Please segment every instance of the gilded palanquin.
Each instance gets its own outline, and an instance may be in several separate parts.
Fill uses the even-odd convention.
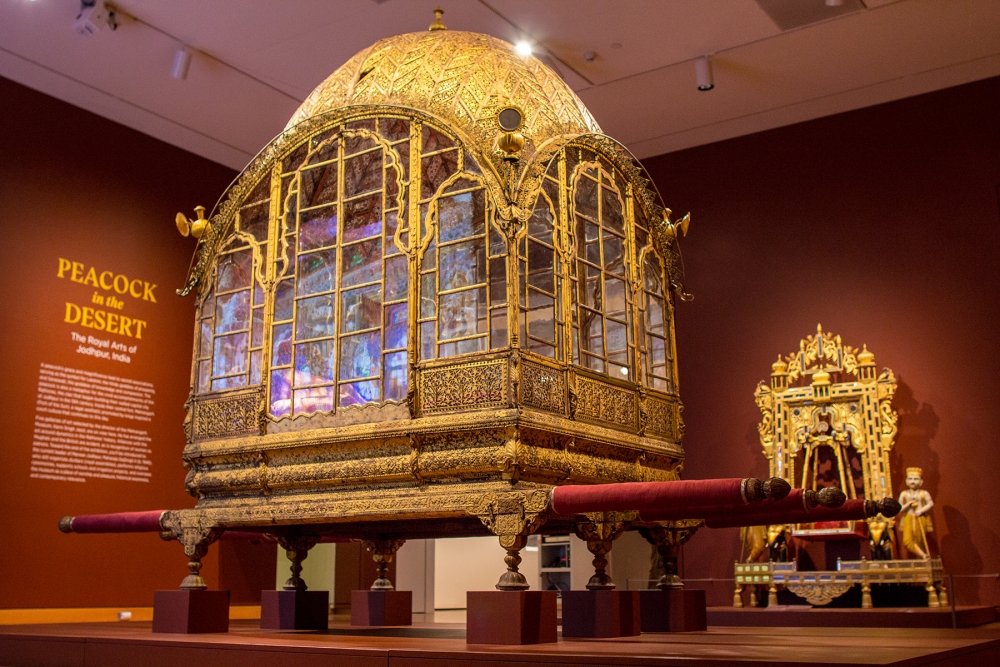
[[[674,294],[680,294],[675,248],[677,229],[638,165],[621,145],[606,136],[575,94],[537,58],[517,55],[510,44],[485,35],[436,29],[384,39],[355,56],[312,92],[278,137],[260,152],[224,195],[199,242],[182,295],[197,294],[196,337],[184,459],[197,508],[167,513],[162,522],[192,556],[225,528],[291,529],[368,539],[481,534],[493,531],[509,549],[537,529],[572,532],[570,519],[545,516],[546,490],[557,484],[677,479],[683,457],[672,318]]]

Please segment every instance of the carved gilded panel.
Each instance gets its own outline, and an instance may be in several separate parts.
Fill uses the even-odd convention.
[[[597,421],[633,430],[637,429],[637,395],[635,391],[615,386],[609,383],[603,382],[578,375],[576,379],[576,418]]]
[[[420,409],[423,414],[431,414],[466,409],[482,409],[502,407],[508,403],[507,394],[507,360],[497,360],[468,363],[423,370],[420,374]]]
[[[193,441],[209,438],[242,435],[261,435],[261,419],[262,389],[257,389],[252,392],[210,399],[201,399],[194,401],[192,431]]]
[[[675,412],[675,404],[665,400],[646,396],[644,400],[645,429],[648,434],[660,436],[670,440],[677,440],[677,434]]]
[[[521,401],[523,405],[562,414],[566,412],[566,399],[565,372],[529,361],[524,361],[522,366],[520,387]]]

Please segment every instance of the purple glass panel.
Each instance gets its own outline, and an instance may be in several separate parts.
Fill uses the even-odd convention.
[[[295,340],[302,340],[332,336],[335,332],[336,302],[336,294],[328,294],[299,300],[296,315]]]
[[[270,412],[273,416],[278,417],[287,416],[291,410],[291,369],[284,369],[271,372],[270,393]]]
[[[249,337],[247,333],[240,333],[215,337],[212,373],[214,377],[238,373],[246,373],[248,361],[247,354]]]
[[[292,328],[291,324],[286,324],[275,326],[273,330],[272,349],[272,356],[271,365],[275,367],[289,365],[291,362],[291,346]]]
[[[235,331],[249,329],[250,319],[250,290],[244,290],[239,292],[229,294],[218,297],[216,301],[215,326],[215,333],[220,334]]]
[[[198,363],[198,392],[201,393],[209,391],[211,386],[211,360],[205,360]]]
[[[293,309],[293,296],[294,282],[291,280],[285,280],[278,284],[274,303],[274,321],[278,322],[292,319]]]
[[[420,335],[421,359],[434,359],[436,355],[435,321],[424,322],[420,326]]]
[[[386,297],[386,301],[392,301],[405,298],[407,293],[408,275],[408,264],[406,256],[394,256],[386,261],[385,291]]]
[[[341,282],[344,287],[376,281],[380,279],[382,274],[382,238],[374,238],[358,242],[342,248],[343,258],[343,271]]]
[[[315,210],[303,213],[299,225],[299,251],[303,252],[336,244],[338,219],[336,205]]]
[[[381,357],[380,332],[374,331],[358,335],[346,337],[341,339],[340,380],[378,376],[381,363]]]
[[[240,230],[250,234],[258,241],[265,241],[268,235],[268,228],[270,204],[267,202],[243,208],[240,212]]]
[[[334,390],[332,386],[316,387],[294,391],[295,414],[310,414],[316,412],[331,412],[333,409],[333,394]]]
[[[301,174],[301,182],[300,199],[302,208],[306,208],[331,203],[337,201],[338,191],[337,175],[338,163],[334,162],[322,166],[303,170]]]
[[[340,389],[340,406],[344,407],[380,401],[380,389],[378,380],[372,380],[345,384],[341,384]]]
[[[335,341],[331,340],[321,341],[295,345],[294,386],[300,386],[332,382],[334,374]]]
[[[233,376],[217,379],[212,381],[212,391],[218,391],[246,386],[247,382],[247,378],[246,373],[242,375]]]
[[[250,384],[255,385],[261,383],[262,361],[262,350],[258,350],[251,353],[250,366],[251,370],[250,375]]]
[[[260,347],[263,343],[263,308],[257,308],[253,310],[252,336],[251,345],[252,348]]]
[[[212,319],[201,320],[200,328],[199,351],[198,356],[202,358],[210,356],[212,351],[211,347],[212,325]]]
[[[486,283],[486,255],[485,238],[481,237],[470,241],[447,246],[441,248],[439,254],[441,277],[440,290],[445,291]]]
[[[439,357],[446,358],[458,355],[486,351],[486,336],[469,339],[454,342],[444,343],[439,346]]]
[[[407,352],[397,352],[385,355],[385,369],[384,373],[385,389],[385,400],[402,400],[406,398],[408,383],[408,375]]]
[[[482,190],[441,198],[438,202],[439,239],[441,243],[483,234],[485,230],[485,194]]]
[[[345,175],[344,196],[348,198],[368,192],[381,190],[383,182],[383,157],[380,149],[345,160]]]
[[[296,287],[298,295],[306,295],[329,291],[336,286],[336,248],[332,248],[299,256],[299,275]]]
[[[374,195],[350,201],[344,204],[344,243],[381,234],[382,228],[382,196],[380,192]]]
[[[218,262],[218,276],[217,291],[222,292],[249,287],[251,283],[252,273],[252,251],[248,248],[237,252],[222,255]]]
[[[440,339],[442,340],[479,333],[485,333],[487,327],[486,322],[486,299],[485,288],[479,288],[440,296],[440,313],[439,317]]]
[[[406,348],[408,337],[408,311],[406,302],[385,307],[385,349]]]
[[[381,285],[372,285],[367,287],[345,291],[342,296],[343,301],[342,314],[343,322],[341,332],[348,333],[378,327],[381,322],[382,295]]]

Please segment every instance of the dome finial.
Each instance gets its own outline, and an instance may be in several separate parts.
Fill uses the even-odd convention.
[[[441,20],[444,11],[439,7],[434,10],[435,19],[429,27],[429,31],[443,30],[447,29],[445,25]]]

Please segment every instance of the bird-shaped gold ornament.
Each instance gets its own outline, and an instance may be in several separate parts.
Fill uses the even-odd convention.
[[[176,225],[182,236],[186,237],[190,235],[199,240],[210,228],[211,224],[209,220],[205,218],[205,207],[196,205],[195,210],[197,218],[193,220],[189,219],[181,212],[177,213],[175,219]]]

